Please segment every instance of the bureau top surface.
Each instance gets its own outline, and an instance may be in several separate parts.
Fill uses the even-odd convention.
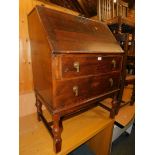
[[[52,53],[122,53],[123,51],[119,45],[111,32],[107,26],[107,25],[102,22],[91,20],[80,16],[76,16],[63,13],[47,8],[40,6],[36,6],[33,10],[33,11],[28,15],[31,16],[32,12],[37,12],[37,18],[39,18],[40,22],[41,26],[42,25],[46,35],[51,48]]]

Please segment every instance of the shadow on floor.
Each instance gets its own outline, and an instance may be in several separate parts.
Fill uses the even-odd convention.
[[[113,142],[111,151],[111,155],[135,155],[135,126],[133,123],[133,126],[132,131],[130,135],[128,133],[124,132],[118,139]]]

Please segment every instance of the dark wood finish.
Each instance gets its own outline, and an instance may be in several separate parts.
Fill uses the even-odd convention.
[[[133,86],[132,97],[131,95],[130,105],[133,105],[135,101],[135,82],[134,84],[135,80],[134,78],[134,80],[133,84],[134,82]]]
[[[49,4],[54,4],[67,8],[71,10],[73,10],[80,13],[82,15],[86,17],[91,17],[96,15],[97,13],[97,9],[96,11],[97,5],[97,1],[95,0],[72,0],[74,1],[70,0],[38,0],[45,3],[46,4],[51,5]]]
[[[135,35],[132,36],[132,40],[130,41],[129,39],[129,35],[127,34],[126,45],[125,53],[126,57],[126,69],[128,70],[125,78],[125,86],[131,84],[133,85],[133,89],[132,94],[130,101],[129,100],[130,105],[133,105],[135,101]],[[129,44],[129,42],[130,43],[130,47]]]
[[[124,60],[124,52],[106,25],[102,23],[84,18],[70,15],[49,9],[37,5],[28,16],[29,33],[30,37],[31,45],[33,78],[34,82],[34,88],[36,96],[36,102],[38,118],[42,120],[52,136],[54,140],[55,151],[59,152],[61,148],[62,117],[75,113],[88,108],[109,96],[113,97],[112,108],[109,115],[113,118],[115,115],[118,102],[118,97],[121,90],[122,68],[122,64]],[[41,104],[44,104],[52,116],[53,120],[52,122],[47,122],[43,115],[41,108]]]
[[[42,22],[44,23],[42,28],[45,34],[48,38],[48,42],[50,46],[53,49],[49,52],[56,54],[83,53],[113,53],[123,53],[123,51],[120,47],[110,31],[107,25],[102,22],[94,21],[87,18],[85,18],[81,16],[76,16],[70,15],[56,11],[49,9],[44,10],[40,7],[38,7],[38,12]],[[111,44],[109,46],[109,43],[113,43]]]
[[[74,80],[60,81],[56,82],[56,87],[54,96],[55,100],[56,107],[64,107],[74,104],[74,105],[79,104],[84,101],[93,97],[95,97],[105,93],[108,92],[118,89],[119,89],[120,73],[116,73],[118,74],[113,74],[102,76],[104,75],[88,77],[75,79]],[[78,92],[77,96],[73,90],[73,86],[74,87],[77,86]],[[66,98],[69,98],[69,100],[66,100]],[[111,80],[113,81],[110,81]]]
[[[122,56],[109,56],[99,55],[95,54],[97,55],[78,55],[75,57],[72,55],[62,57],[62,77],[65,78],[70,78],[80,76],[92,75],[97,74],[101,74],[101,73],[105,74],[117,71],[121,71],[122,60]],[[79,68],[80,72],[76,72],[76,68],[74,67],[74,63],[77,62],[79,63]]]
[[[127,33],[119,33],[115,35],[116,38],[124,50],[125,51],[123,70],[124,74],[123,72],[124,77],[123,75],[122,86],[122,88],[120,92],[119,99],[120,100],[119,104],[116,105],[119,107],[115,109],[117,109],[116,113],[118,113],[118,110],[126,105],[130,103],[130,105],[133,105],[135,101],[135,74],[134,76],[135,72],[135,64],[134,55],[129,54],[131,53],[135,53],[135,51],[129,51],[131,50],[129,46],[129,44],[132,48],[132,50],[135,50],[134,45],[135,47],[134,38],[133,36],[132,40],[133,41],[129,40],[129,34]],[[131,84],[133,85],[133,89],[131,98],[129,102],[126,102],[122,100],[123,92],[123,87],[127,86],[128,85]],[[132,72],[131,74],[131,70],[132,68]]]
[[[118,101],[118,93],[117,91],[114,95],[112,102],[112,108],[110,112],[110,117],[113,118],[114,118],[115,115],[118,114],[118,106],[119,108],[118,104],[119,106]]]
[[[77,0],[72,1],[68,0],[38,0],[46,4],[51,5],[49,4],[54,4],[67,8],[71,10],[73,10],[77,12],[81,12],[79,13],[84,14],[84,10],[83,9],[79,4]]]

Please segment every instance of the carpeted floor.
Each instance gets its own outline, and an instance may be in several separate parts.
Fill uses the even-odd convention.
[[[133,125],[132,131],[130,135],[128,133],[124,132],[118,139],[113,142],[111,151],[111,155],[135,155],[135,126]]]

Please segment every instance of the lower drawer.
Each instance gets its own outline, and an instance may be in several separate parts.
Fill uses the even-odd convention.
[[[56,86],[54,98],[55,98],[55,103],[56,107],[63,107],[68,105],[75,104],[82,102],[84,100],[90,99],[93,97],[95,97],[109,92],[115,90],[119,88],[120,77],[120,73],[113,73],[115,74],[111,74],[102,76],[95,76],[87,78],[83,78],[71,80],[59,81],[56,82]]]

